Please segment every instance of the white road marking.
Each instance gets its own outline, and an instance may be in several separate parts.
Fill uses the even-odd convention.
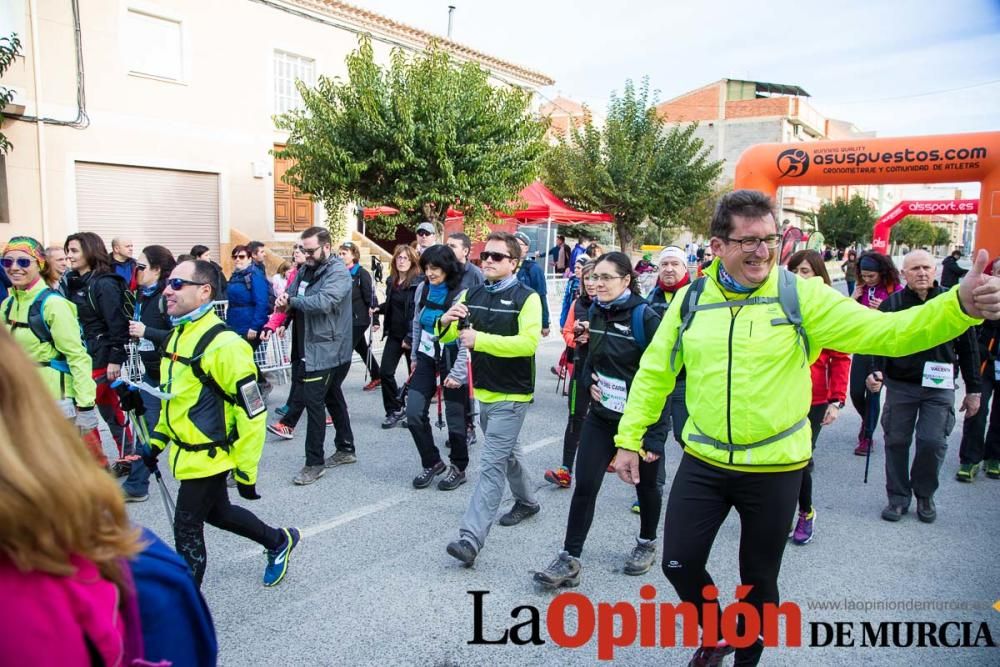
[[[522,448],[524,453],[529,453],[546,446],[562,440],[562,436],[549,436]]]

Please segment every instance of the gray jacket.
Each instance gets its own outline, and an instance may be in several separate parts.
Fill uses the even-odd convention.
[[[306,372],[327,370],[350,362],[352,353],[352,304],[351,300],[352,282],[349,272],[340,257],[333,255],[324,264],[313,267],[303,267],[287,290],[290,309],[298,312],[303,316],[298,320],[305,323],[303,356]]]
[[[461,384],[466,384],[467,370],[468,349],[454,342],[446,346],[439,346],[442,354],[448,354],[449,358],[453,358],[457,347],[457,357],[447,376]],[[420,303],[428,282],[424,280],[419,283],[415,291],[415,299],[414,318],[412,322],[412,354],[415,361],[419,348],[422,329],[420,323],[421,312]],[[457,302],[464,290],[456,298]]]

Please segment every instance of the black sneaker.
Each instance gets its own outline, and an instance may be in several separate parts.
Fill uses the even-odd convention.
[[[445,465],[442,461],[438,461],[434,466],[424,469],[421,474],[415,477],[412,482],[413,486],[418,489],[422,489],[428,487],[433,481],[434,477],[443,474],[446,469]]]
[[[917,516],[920,521],[926,523],[933,523],[936,519],[936,509],[934,501],[932,497],[922,498],[918,496],[917,499]]]
[[[405,408],[401,408],[400,410],[387,415],[381,425],[381,428],[386,429],[390,429],[399,426],[405,426],[405,416],[406,418]]]
[[[881,514],[882,518],[887,521],[894,522],[901,520],[902,516],[908,513],[908,507],[889,503],[883,510]]]
[[[561,551],[545,570],[534,573],[533,580],[537,583],[549,588],[574,587],[579,586],[582,566],[578,559],[570,555],[565,551]]]
[[[510,511],[500,518],[498,523],[502,526],[513,526],[532,516],[540,511],[540,504],[528,505],[516,500]]]
[[[447,553],[461,562],[467,567],[472,567],[477,556],[477,552],[474,546],[466,539],[459,539],[448,544],[446,548]]]
[[[460,470],[455,465],[449,466],[447,475],[437,483],[438,489],[446,491],[456,489],[467,481],[465,472]]]

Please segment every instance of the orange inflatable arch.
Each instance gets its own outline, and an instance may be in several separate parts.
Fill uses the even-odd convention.
[[[735,170],[735,188],[758,189],[774,197],[779,186],[813,186],[879,184],[912,184],[978,182],[981,186],[976,241],[976,248],[986,248],[992,256],[1000,255],[1000,132],[888,138],[865,138],[843,141],[828,141],[754,145],[741,155]]]

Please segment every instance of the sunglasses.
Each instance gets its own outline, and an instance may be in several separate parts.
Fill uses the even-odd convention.
[[[8,258],[4,257],[0,262],[5,269],[11,269],[15,264],[22,269],[28,269],[35,260],[28,258]]]
[[[170,290],[177,291],[188,285],[201,286],[206,285],[209,283],[191,281],[178,278],[171,278],[166,281],[166,285],[170,287]]]
[[[480,254],[480,261],[484,262],[488,259],[495,262],[499,262],[505,259],[512,259],[511,255],[503,253],[498,252],[482,251]]]
[[[432,233],[425,230],[421,230],[416,233],[418,237],[419,236],[429,236],[433,235]]]
[[[242,254],[236,254],[232,255],[233,260],[234,259],[241,260],[245,260],[249,258],[249,256],[241,253]]]

